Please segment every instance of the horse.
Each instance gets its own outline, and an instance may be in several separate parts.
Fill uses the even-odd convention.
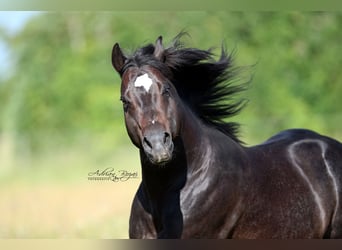
[[[155,43],[142,46],[129,55],[123,52],[118,43],[112,47],[112,65],[121,78],[121,98],[126,129],[133,144],[139,149],[142,179],[133,201],[129,221],[129,238],[184,239],[188,238],[275,239],[342,238],[342,144],[336,140],[306,129],[291,129],[280,132],[261,144],[254,146],[246,146],[239,138],[239,124],[225,120],[239,113],[247,102],[241,98],[236,98],[237,94],[247,89],[246,83],[240,83],[235,80],[240,69],[233,64],[233,54],[228,54],[223,45],[221,55],[217,60],[212,50],[203,50],[185,46],[180,35],[176,36],[170,46],[164,48],[162,36],[158,37]]]

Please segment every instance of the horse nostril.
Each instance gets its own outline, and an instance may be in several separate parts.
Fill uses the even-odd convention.
[[[169,133],[165,132],[164,135],[164,144],[166,145],[170,143],[170,140],[171,138]]]
[[[146,145],[151,149],[152,149],[152,145],[150,141],[145,137],[144,136],[144,140],[143,140],[145,145]]]

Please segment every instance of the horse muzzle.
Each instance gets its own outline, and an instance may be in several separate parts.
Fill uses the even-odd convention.
[[[152,164],[159,165],[164,164],[168,162],[172,159],[173,150],[174,146],[173,144],[171,135],[167,132],[153,131],[149,131],[151,132],[146,133],[143,139],[142,145],[145,153],[151,162]]]

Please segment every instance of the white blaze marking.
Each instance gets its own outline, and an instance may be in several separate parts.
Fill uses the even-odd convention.
[[[146,92],[148,92],[153,82],[151,78],[149,77],[147,73],[143,75],[136,78],[136,82],[135,80],[134,85],[136,87],[144,87],[144,90],[145,88]]]

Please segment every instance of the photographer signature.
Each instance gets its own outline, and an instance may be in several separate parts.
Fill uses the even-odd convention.
[[[116,170],[113,168],[107,168],[103,170],[99,170],[99,169],[93,172],[89,172],[88,175],[88,180],[109,180],[115,182],[123,182],[127,181],[131,179],[137,179],[138,177],[138,173],[136,172],[130,172],[126,170]]]

